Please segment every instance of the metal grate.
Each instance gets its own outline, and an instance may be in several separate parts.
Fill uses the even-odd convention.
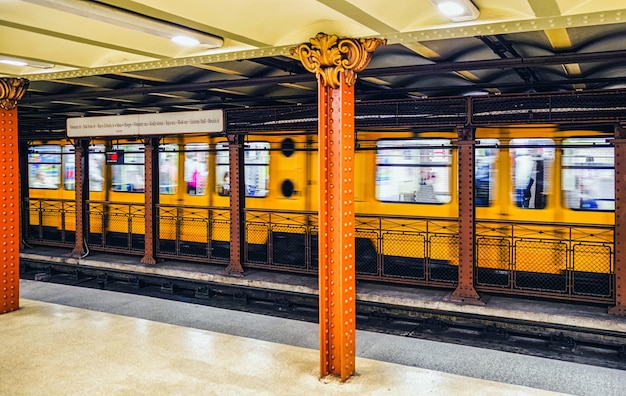
[[[572,256],[572,293],[575,295],[585,295],[603,297],[611,297],[613,294],[613,281],[614,275],[612,246],[608,245],[601,245],[577,243],[573,245]]]
[[[54,200],[36,199],[30,198],[25,210],[25,214],[29,221],[29,225],[26,231],[25,241],[44,245],[65,246],[69,246],[75,243],[76,208],[75,201],[63,200]]]
[[[424,234],[394,233],[385,232],[382,234],[383,260],[382,277],[394,277],[426,280],[425,268],[426,256],[426,237]]]
[[[458,254],[459,250],[458,243],[458,235],[453,235],[435,234],[429,238],[429,257],[428,266],[429,280],[437,282],[458,283]]]
[[[471,116],[471,124],[482,125],[496,124],[558,122],[563,123],[569,123],[595,121],[613,121],[621,119],[626,109],[626,96],[623,91],[604,91],[600,92],[589,91],[585,92],[541,94],[536,94],[520,96],[492,96],[471,98],[473,112]]]
[[[478,285],[508,288],[511,286],[511,274],[512,266],[510,254],[511,254],[511,247],[510,240],[505,238],[491,237],[478,237],[476,243],[476,254],[477,260],[476,283]]]

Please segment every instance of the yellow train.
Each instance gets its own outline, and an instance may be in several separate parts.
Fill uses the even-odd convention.
[[[614,207],[614,157],[609,135],[599,130],[561,130],[554,126],[521,126],[476,129],[475,134],[475,208],[476,286],[486,290],[561,295],[571,298],[607,300],[613,297]],[[458,278],[457,132],[451,131],[358,131],[355,160],[357,231],[357,274],[364,279],[453,287]],[[317,228],[318,166],[316,133],[278,132],[246,135],[244,147],[245,189],[245,265],[315,273],[317,262]],[[224,262],[228,259],[230,231],[229,202],[230,185],[228,143],[223,135],[190,134],[161,137],[158,161],[158,257]],[[88,246],[92,249],[143,253],[145,168],[144,144],[136,139],[92,139],[89,150]],[[75,227],[74,146],[68,141],[29,142],[28,168],[30,224],[25,234],[30,243],[72,244]]]

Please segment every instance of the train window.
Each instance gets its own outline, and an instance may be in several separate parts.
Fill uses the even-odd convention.
[[[89,191],[102,191],[104,177],[103,173],[104,155],[104,145],[92,145],[89,149]],[[67,190],[75,190],[75,147],[72,145],[65,145],[63,148],[63,178],[64,188]]]
[[[121,145],[113,145],[112,150],[123,151],[123,164],[111,164],[112,182],[112,191],[145,192],[145,183],[144,146],[140,144],[123,144]]]
[[[184,179],[186,185],[187,193],[190,195],[201,196],[206,194],[206,189],[208,174],[208,155],[209,145],[206,143],[190,143],[185,145]]]
[[[450,186],[451,160],[450,140],[442,139],[430,139],[428,140],[382,140],[377,142],[376,196],[378,200],[388,202],[405,202],[439,204],[451,202]]]
[[[269,156],[270,142],[265,142],[256,141],[245,143],[244,153],[245,175],[244,181],[245,185],[245,193],[247,197],[266,197],[269,193],[269,170],[270,154]],[[217,153],[216,173],[217,179],[217,191],[219,195],[225,196],[230,194],[229,156],[227,142],[221,142],[216,145]]]
[[[228,142],[221,142],[216,145],[217,152],[216,157],[216,171],[217,193],[222,196],[228,196],[230,193],[229,161]]]
[[[61,146],[57,145],[41,145],[30,147],[28,155],[29,187],[40,189],[58,189],[60,184],[61,164]]]
[[[547,195],[550,190],[550,170],[553,166],[555,154],[554,142],[550,139],[540,139],[512,139],[509,143],[513,146],[510,150],[513,161],[513,167],[512,171],[513,183],[515,189],[513,199],[517,207],[533,209],[542,209],[546,207]]]
[[[607,145],[604,138],[572,138],[563,140],[562,169],[562,183],[564,206],[573,209],[596,210],[615,210],[614,180],[615,176],[614,163],[614,148]]]
[[[159,190],[161,194],[167,194],[171,195],[177,193],[178,179],[178,145],[174,144],[166,144],[160,145],[159,160]]]
[[[105,145],[91,145],[89,148],[89,192],[99,192],[103,191],[104,174],[105,154]]]
[[[475,149],[475,206],[480,207],[489,207],[493,201],[493,195],[495,190],[494,181],[496,180],[495,175],[495,163],[497,156],[497,151],[496,147],[500,142],[496,139],[480,139],[478,144]]]
[[[73,145],[65,145],[62,149],[63,180],[64,189],[69,191],[75,190],[75,156],[74,154],[75,150]]]

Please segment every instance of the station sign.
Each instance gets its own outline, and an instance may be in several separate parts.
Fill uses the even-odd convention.
[[[67,137],[114,137],[194,133],[211,133],[224,131],[224,110],[215,110],[192,111],[163,113],[89,117],[67,118]]]

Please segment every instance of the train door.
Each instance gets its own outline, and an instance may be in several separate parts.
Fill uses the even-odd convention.
[[[212,244],[213,232],[212,228],[213,220],[217,212],[222,213],[228,211],[214,208],[214,203],[211,198],[211,181],[214,176],[211,171],[211,154],[209,140],[205,137],[186,139],[179,157],[178,177],[181,181],[177,191],[177,202],[171,201],[171,205],[166,207],[163,200],[161,207],[162,212],[167,210],[167,217],[171,222],[169,229],[172,235],[168,235],[167,240],[176,240],[180,243],[177,248],[172,247],[173,251],[182,256],[215,258],[217,252]],[[160,240],[163,251],[170,252],[164,245],[166,238]],[[228,258],[228,253],[222,252],[217,258]],[[162,227],[161,232],[166,231]],[[227,239],[230,234],[226,233]]]

